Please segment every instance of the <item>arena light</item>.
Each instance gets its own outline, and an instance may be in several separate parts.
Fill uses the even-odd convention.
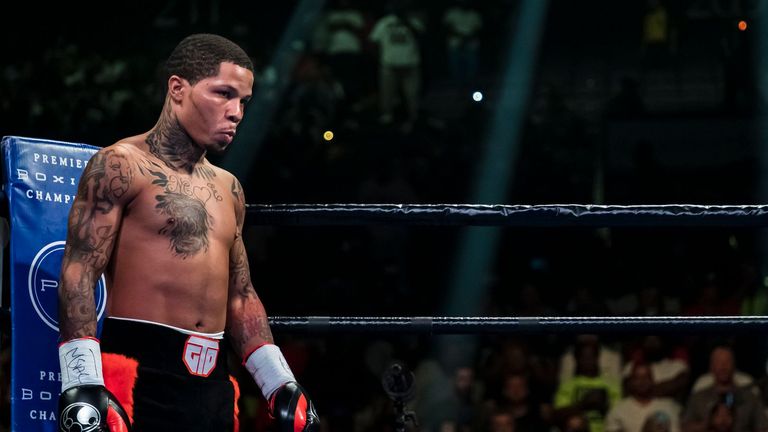
[[[220,165],[234,174],[242,183],[246,183],[249,171],[257,156],[266,135],[273,122],[273,118],[277,111],[291,80],[277,78],[273,80],[263,80],[254,88],[253,97],[248,105],[234,141],[221,160]],[[283,77],[290,76],[304,49],[304,45],[296,42],[305,40],[311,35],[317,21],[322,15],[326,1],[301,0],[296,6],[266,71],[270,71],[268,76]]]
[[[504,58],[503,76],[493,116],[478,161],[471,197],[472,202],[483,204],[506,202],[509,180],[512,176],[519,152],[521,132],[531,88],[533,84],[533,73],[549,2],[545,0],[523,0],[516,15],[510,15],[509,32],[506,36],[507,49]],[[477,314],[481,312],[488,290],[487,278],[491,272],[501,233],[498,227],[469,227],[462,232],[459,239],[454,260],[453,271],[442,308],[448,315]],[[442,339],[435,345],[439,359],[468,362],[476,353],[476,336],[453,336],[463,338],[459,340]]]
[[[738,29],[741,31],[746,31],[748,27],[748,25],[746,21],[744,20],[740,20],[738,23]]]
[[[507,36],[508,45],[504,58],[504,73],[494,113],[479,161],[470,200],[475,203],[486,204],[506,202],[509,180],[513,175],[514,167],[518,157],[522,127],[533,82],[533,74],[548,6],[547,0],[525,0],[521,5],[517,15],[511,15],[510,32]],[[489,273],[496,251],[500,233],[497,227],[473,227],[467,229],[460,238],[457,252],[455,269],[444,310],[450,315],[479,314],[485,294],[477,291],[479,282]]]

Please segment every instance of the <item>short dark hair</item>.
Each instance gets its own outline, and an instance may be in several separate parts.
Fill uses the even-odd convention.
[[[203,79],[217,75],[219,71],[219,67],[222,62],[230,62],[254,72],[252,61],[242,48],[227,38],[213,34],[193,34],[183,39],[174,49],[168,58],[165,65],[166,73],[166,80],[173,75],[181,77],[194,84]]]

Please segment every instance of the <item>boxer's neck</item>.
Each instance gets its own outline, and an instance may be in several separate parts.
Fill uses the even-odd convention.
[[[166,100],[163,111],[156,124],[147,135],[146,140],[150,152],[172,169],[190,174],[194,172],[196,166],[204,162],[205,150],[196,144],[184,130],[170,107],[170,101]]]

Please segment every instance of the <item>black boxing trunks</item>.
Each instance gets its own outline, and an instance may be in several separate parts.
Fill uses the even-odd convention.
[[[237,384],[229,375],[227,360],[227,349],[224,345],[220,334],[214,335],[191,332],[156,323],[119,318],[106,318],[104,322],[101,337],[102,362],[106,387],[117,397],[132,420],[135,432],[170,431],[235,431],[237,427]]]

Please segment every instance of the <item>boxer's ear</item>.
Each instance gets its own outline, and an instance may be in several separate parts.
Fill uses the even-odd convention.
[[[180,102],[183,97],[187,82],[184,78],[179,77],[178,75],[172,75],[168,80],[168,94],[174,102]]]

